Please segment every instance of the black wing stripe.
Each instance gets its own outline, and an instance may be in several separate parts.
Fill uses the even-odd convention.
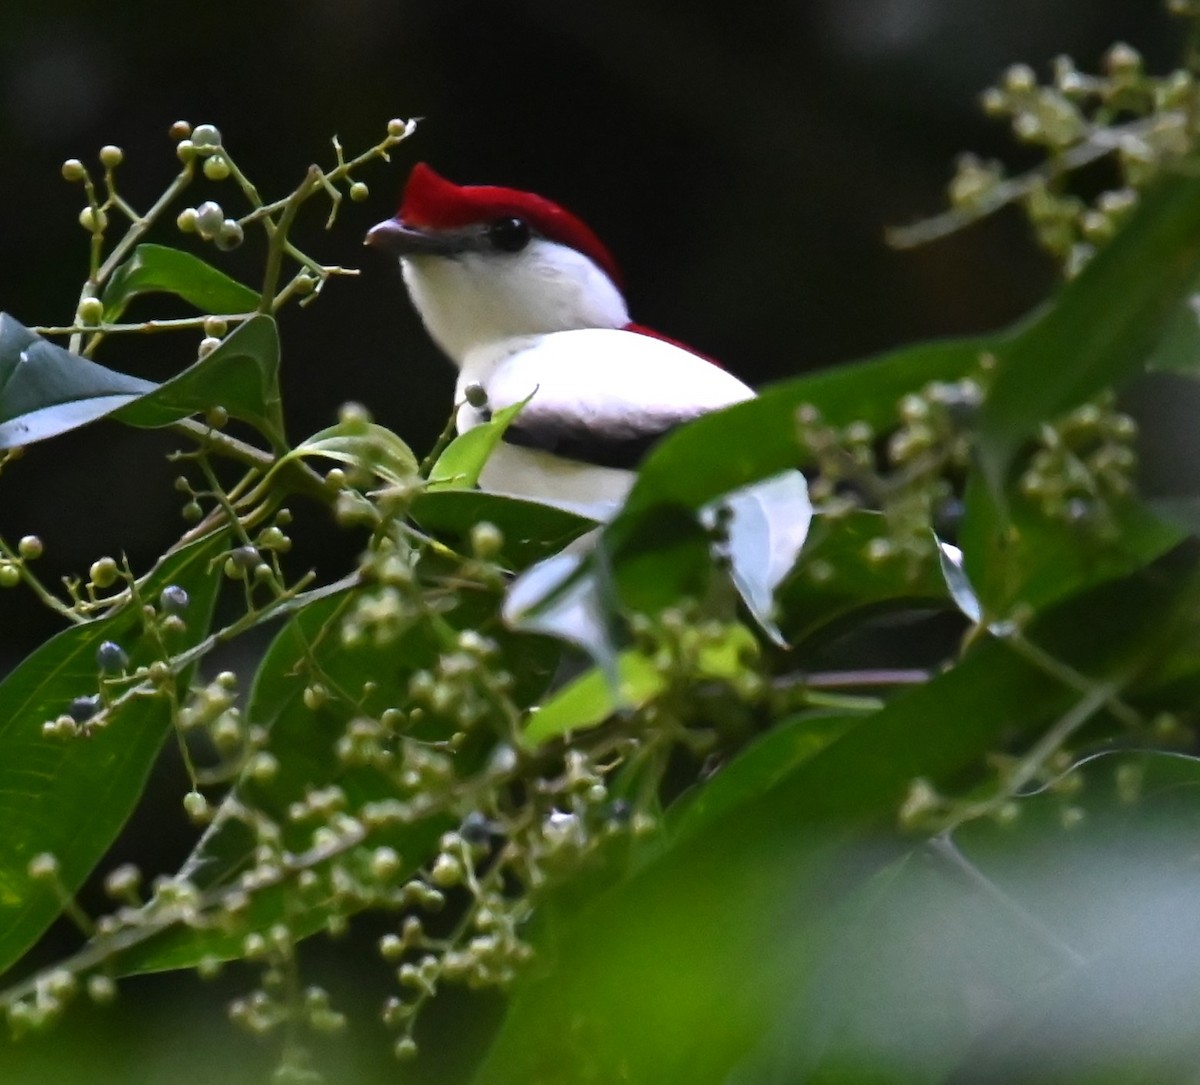
[[[651,448],[679,423],[673,423],[657,431],[626,435],[600,431],[585,433],[557,431],[547,425],[521,426],[519,418],[505,430],[503,439],[512,445],[546,451],[566,459],[595,466],[628,469],[635,469]]]

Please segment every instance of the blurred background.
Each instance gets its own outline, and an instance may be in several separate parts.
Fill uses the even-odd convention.
[[[1015,213],[918,252],[889,252],[882,230],[939,210],[954,155],[967,148],[1021,162],[1004,129],[981,118],[976,96],[1011,62],[1028,61],[1043,75],[1058,52],[1092,69],[1112,41],[1131,41],[1160,69],[1180,51],[1172,24],[1153,0],[760,0],[752,5],[693,0],[210,0],[202,6],[130,0],[101,7],[83,0],[7,0],[0,12],[0,234],[0,307],[28,325],[69,322],[86,269],[87,238],[76,222],[83,194],[59,178],[60,163],[115,142],[127,155],[119,176],[125,197],[144,208],[176,171],[167,129],[175,119],[218,124],[234,157],[268,198],[290,192],[310,162],[329,163],[335,132],[352,154],[379,140],[389,117],[422,117],[418,133],[383,164],[362,172],[372,197],[344,207],[335,229],[322,232],[325,207],[311,206],[297,240],[321,261],[363,267],[361,278],[333,281],[318,304],[283,319],[284,401],[293,440],[331,423],[341,402],[356,399],[423,453],[449,411],[453,373],[426,338],[403,296],[397,267],[360,245],[366,227],[392,214],[408,168],[423,159],[458,183],[495,183],[534,190],[562,203],[593,225],[622,265],[634,318],[693,344],[756,385],[924,338],[995,329],[1023,314],[1053,287],[1056,272],[1034,249]],[[181,531],[167,437],[102,424],[31,449],[0,478],[0,533],[10,540],[34,532],[47,544],[42,567],[49,581],[122,549],[142,568]],[[196,1051],[215,1041],[253,1076],[269,1065],[269,1048],[235,1047],[217,995],[186,979],[182,985],[131,984],[122,1009],[96,1023],[95,1039],[127,1053],[111,1061],[112,1080],[234,1080],[195,1060]],[[113,861],[135,857],[149,869],[171,869],[192,839],[178,802],[183,783],[169,759]],[[56,627],[54,619],[18,591],[0,595],[0,676]],[[194,359],[193,339],[158,337],[110,345],[101,362],[162,380]],[[49,1081],[60,1049],[0,1046],[0,1080]],[[297,558],[334,574],[353,555],[354,540],[315,524]],[[189,203],[212,197],[235,209],[233,187],[200,182]],[[169,1020],[196,998],[191,1030],[164,1044]],[[233,273],[256,266],[250,250],[219,262]],[[89,1080],[108,1081],[109,1067],[96,1065]],[[366,968],[384,973],[367,949]]]

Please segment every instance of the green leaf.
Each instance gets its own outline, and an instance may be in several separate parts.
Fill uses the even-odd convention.
[[[539,1081],[550,1083],[621,1080],[630,1083],[818,1080],[813,1073],[831,1046],[830,1017],[847,1005],[836,994],[872,964],[854,956],[853,947],[888,911],[883,905],[913,841],[893,830],[898,811],[915,777],[949,789],[1003,740],[1034,735],[1079,705],[1082,694],[1058,682],[999,640],[980,645],[957,666],[892,701],[765,785],[716,806],[702,831],[685,833],[628,879],[614,884],[561,925],[544,925],[538,944],[548,967],[519,981],[504,1023],[474,1081],[478,1085]],[[1195,555],[1182,555],[1135,578],[1102,587],[1045,615],[1028,633],[1036,644],[1097,681],[1134,675],[1177,636],[1177,623],[1195,624],[1200,584]],[[953,1056],[966,1038],[959,1030],[938,1055]]]
[[[814,710],[783,720],[751,744],[709,781],[694,788],[668,810],[665,833],[672,846],[721,823],[743,805],[757,799],[860,722],[862,716]]]
[[[426,530],[463,552],[469,548],[472,528],[481,523],[492,523],[503,535],[503,544],[497,560],[511,570],[519,571],[560,550],[575,539],[595,527],[595,522],[572,512],[542,503],[481,491],[439,488],[421,493],[414,502],[411,512],[414,520]]]
[[[97,648],[111,639],[126,648],[132,668],[158,658],[149,638],[142,635],[140,608],[128,606],[110,616],[69,628],[39,648],[0,683],[0,821],[4,828],[0,836],[0,970],[6,969],[30,947],[61,911],[61,901],[50,888],[29,878],[27,868],[32,857],[46,851],[57,857],[64,886],[73,894],[98,863],[135,806],[160,747],[170,728],[171,709],[161,697],[134,698],[123,705],[87,738],[60,740],[43,735],[42,724],[66,712],[74,698],[94,694],[98,687]],[[191,598],[185,616],[187,628],[170,647],[180,652],[205,637],[220,579],[208,566],[227,546],[224,532],[202,538],[165,556],[141,589],[144,597],[155,598],[168,583],[183,586]],[[186,684],[187,670],[176,679]]]
[[[447,446],[431,469],[428,480],[430,487],[470,489],[476,486],[485,463],[502,438],[509,425],[531,399],[532,395],[524,400],[495,412],[490,420],[460,434]]]
[[[162,292],[176,294],[204,313],[228,315],[253,312],[261,299],[259,293],[234,280],[191,253],[160,245],[142,244],[135,249],[131,257],[115,269],[102,294],[105,322],[115,322],[134,298],[142,294]]]
[[[600,668],[592,668],[567,684],[531,714],[521,740],[530,747],[602,723],[618,711],[643,707],[667,689],[667,681],[658,665],[642,653],[631,650],[620,653],[616,661],[617,684]],[[744,625],[726,625],[723,638],[703,644],[695,659],[695,679],[733,681],[746,671],[745,656],[757,653],[758,645]]]
[[[168,425],[182,418],[222,406],[230,415],[254,426],[277,448],[284,447],[283,418],[278,382],[279,340],[275,321],[269,316],[257,315],[238,327],[211,353],[117,413],[119,420],[138,427],[154,428]]]
[[[79,427],[115,411],[155,388],[154,384],[106,368],[44,340],[5,313],[0,313],[0,448],[11,448],[39,441]]]
[[[978,440],[983,470],[994,491],[999,493],[1014,455],[1039,424],[1070,409],[1106,387],[1119,383],[1145,365],[1193,288],[1200,262],[1200,179],[1181,169],[1164,178],[1146,195],[1115,239],[1100,252],[1028,329],[995,349],[999,363],[978,419]]]
[[[319,431],[292,450],[284,459],[316,457],[328,459],[368,471],[389,484],[402,485],[414,479],[418,472],[418,462],[408,445],[392,431],[378,424],[354,421],[342,423]]]
[[[764,389],[757,398],[701,417],[669,434],[648,455],[624,509],[629,512],[661,503],[677,504],[696,509],[729,492],[804,464],[806,456],[797,440],[796,410],[803,405],[816,406],[825,422],[839,427],[861,419],[880,431],[895,425],[897,399],[929,382],[958,379],[978,369],[980,358],[1001,341],[998,337],[956,340],[904,348],[880,357],[801,377]]]
[[[615,687],[601,668],[593,667],[569,683],[533,712],[521,737],[525,744],[535,747],[554,738],[599,725],[621,709],[642,707],[665,689],[666,683],[660,671],[650,659],[635,650],[619,653],[616,663],[617,683]]]
[[[1200,283],[1193,283],[1186,302],[1177,306],[1166,321],[1159,341],[1147,359],[1146,367],[1149,372],[1175,373],[1195,376],[1200,369],[1200,316],[1195,303],[1196,291]]]

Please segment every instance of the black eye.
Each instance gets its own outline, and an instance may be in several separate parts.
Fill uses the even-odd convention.
[[[513,253],[520,251],[527,245],[531,237],[530,226],[523,220],[516,217],[497,219],[487,227],[486,235],[492,246],[497,250]]]

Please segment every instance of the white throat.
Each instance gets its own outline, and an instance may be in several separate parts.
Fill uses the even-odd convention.
[[[405,256],[401,262],[404,279],[411,297],[431,337],[460,369],[468,355],[515,337],[592,328],[621,328],[630,321],[625,301],[613,282],[589,258],[569,247],[537,237],[518,253],[468,252],[453,256],[433,255]]]

